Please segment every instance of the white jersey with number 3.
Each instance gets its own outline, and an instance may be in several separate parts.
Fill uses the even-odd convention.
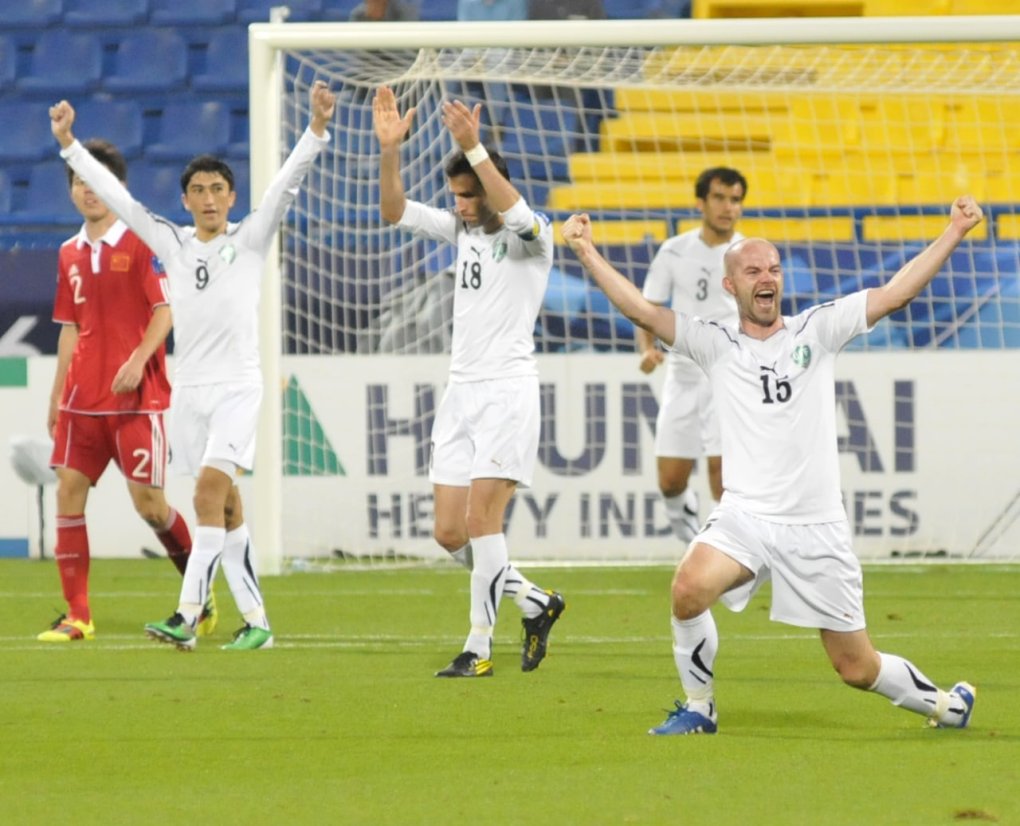
[[[167,273],[174,324],[174,386],[191,386],[238,382],[261,383],[258,337],[258,307],[266,255],[286,211],[296,197],[302,179],[330,136],[320,138],[307,129],[266,191],[259,207],[238,223],[228,223],[227,231],[204,243],[197,239],[194,226],[184,227],[152,213],[134,199],[122,183],[77,141],[60,153],[95,193],[159,256]]]
[[[674,350],[695,360],[709,374],[720,422],[722,441],[724,500],[761,519],[788,524],[806,524],[839,521],[847,518],[842,502],[837,444],[834,366],[836,356],[851,339],[867,330],[866,314],[867,291],[865,290],[784,318],[784,327],[762,342],[732,328],[677,313]]]
[[[722,281],[724,272],[723,258],[727,249],[744,238],[740,233],[734,233],[730,241],[716,246],[708,246],[701,237],[701,228],[697,228],[668,239],[662,245],[651,262],[642,290],[645,297],[658,304],[669,303],[673,310],[735,327],[739,321],[734,297],[723,288]],[[700,381],[705,374],[690,360],[670,349],[667,353],[668,377],[682,381]]]
[[[531,230],[519,236],[504,226],[489,235],[480,228],[469,228],[455,213],[408,200],[398,225],[421,236],[457,245],[452,352],[450,367],[450,382],[466,382],[538,374],[534,354],[534,328],[546,288],[553,255],[553,236],[551,224],[544,215],[535,212]]]

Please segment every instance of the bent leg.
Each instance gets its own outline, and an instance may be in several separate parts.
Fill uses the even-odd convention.
[[[940,689],[912,663],[901,657],[876,651],[866,631],[841,632],[824,629],[820,632],[823,645],[835,669],[845,683],[859,689],[875,692],[887,698],[895,705],[928,717],[932,725],[964,728],[968,723],[973,704],[973,688],[965,683],[957,684],[949,693]]]
[[[158,540],[164,547],[170,560],[183,577],[192,545],[191,535],[186,522],[180,514],[168,504],[163,489],[128,481],[128,490],[137,513],[154,531]]]

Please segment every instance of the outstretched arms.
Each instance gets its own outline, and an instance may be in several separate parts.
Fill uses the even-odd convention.
[[[402,115],[398,111],[394,93],[388,87],[382,86],[377,89],[373,101],[373,127],[380,144],[380,176],[381,202],[380,209],[383,219],[390,223],[398,223],[404,212],[406,199],[400,175],[400,143],[408,132],[416,110],[412,108]]]
[[[971,196],[959,196],[952,205],[949,224],[940,236],[916,256],[909,261],[883,286],[869,290],[867,297],[867,322],[870,327],[883,318],[905,307],[930,283],[968,232],[983,219],[982,209]]]
[[[610,265],[594,246],[590,219],[587,214],[575,214],[566,221],[561,230],[562,236],[583,265],[612,303],[633,323],[669,345],[673,344],[675,337],[675,314],[671,309],[648,301],[634,284]]]

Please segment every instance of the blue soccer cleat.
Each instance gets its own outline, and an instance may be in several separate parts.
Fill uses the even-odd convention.
[[[689,709],[677,699],[675,703],[675,710],[670,711],[665,721],[660,725],[649,730],[649,734],[660,735],[715,734],[717,730],[716,716],[712,705],[711,717]]]
[[[969,683],[961,681],[954,685],[949,692],[949,706],[942,720],[930,719],[930,726],[937,728],[966,728],[969,724],[975,702],[976,690],[974,686]]]

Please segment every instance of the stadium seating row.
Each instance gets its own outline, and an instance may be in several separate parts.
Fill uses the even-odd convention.
[[[224,92],[247,94],[247,32],[240,26],[210,30],[200,41],[189,40],[173,29],[146,29],[103,34],[59,29],[47,31],[37,37],[21,39],[14,35],[0,36],[0,89],[7,90],[5,97],[17,99],[67,97],[101,93],[122,96],[126,94],[171,93],[186,88],[198,94]]]
[[[271,7],[285,5],[290,9],[290,21],[346,21],[360,0],[239,0],[9,0],[3,4],[3,21],[6,27],[36,28],[62,24],[73,27],[134,26],[148,24],[155,26],[187,26],[220,25],[236,22],[244,25],[268,21]],[[456,0],[426,0],[420,4],[422,20],[456,20]]]
[[[87,100],[76,107],[75,135],[81,139],[104,138],[116,144],[127,159],[132,159],[144,153],[150,161],[186,160],[202,152],[247,160],[249,148],[246,106],[235,107],[220,101],[174,100],[159,108],[151,108],[134,101]],[[0,164],[30,163],[50,157],[56,152],[49,125],[48,103],[0,102],[0,122],[18,124],[18,129],[0,130]]]

